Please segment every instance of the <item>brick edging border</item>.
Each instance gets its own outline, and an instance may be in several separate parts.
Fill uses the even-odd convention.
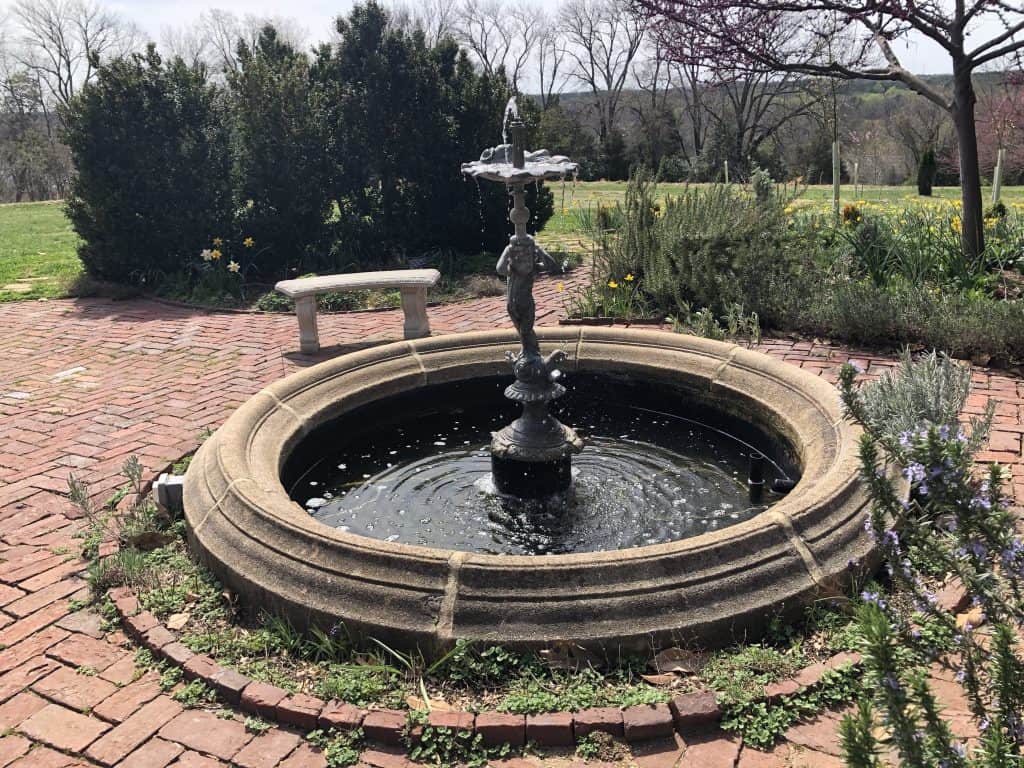
[[[220,665],[207,655],[194,653],[179,641],[179,635],[162,624],[153,613],[143,610],[131,588],[121,586],[107,590],[127,635],[144,647],[181,669],[186,680],[200,680],[230,703],[260,718],[308,731],[320,728],[346,731],[361,728],[368,740],[401,747],[409,725],[407,710],[365,710],[344,702],[327,701],[305,694],[291,694],[276,686],[260,682]],[[479,734],[484,744],[521,746],[530,741],[546,747],[571,746],[591,732],[601,731],[633,743],[672,736],[675,731],[682,732],[717,725],[722,717],[715,691],[679,694],[666,704],[595,708],[580,711],[525,715],[492,712],[430,711],[427,722],[429,726]],[[860,653],[841,652],[802,669],[792,678],[767,685],[762,701],[774,703],[819,684],[826,672],[861,663]]]

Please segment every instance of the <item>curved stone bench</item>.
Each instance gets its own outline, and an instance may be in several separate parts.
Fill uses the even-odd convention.
[[[440,278],[440,272],[435,269],[410,269],[317,276],[280,281],[275,286],[275,290],[295,300],[299,329],[301,352],[310,354],[318,352],[320,347],[317,323],[317,309],[316,298],[318,294],[369,289],[400,290],[402,308],[405,316],[404,338],[409,339],[425,337],[430,335],[429,321],[426,313],[426,298],[427,288],[434,286]]]

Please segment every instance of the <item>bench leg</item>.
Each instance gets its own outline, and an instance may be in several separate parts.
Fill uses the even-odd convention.
[[[426,287],[418,287],[414,288],[401,288],[401,295],[402,306],[405,318],[404,325],[404,338],[412,339],[430,336],[429,322],[426,310]]]
[[[315,296],[308,296],[296,299],[296,312],[299,328],[299,343],[301,352],[307,354],[316,354],[320,348],[317,323],[317,305]]]

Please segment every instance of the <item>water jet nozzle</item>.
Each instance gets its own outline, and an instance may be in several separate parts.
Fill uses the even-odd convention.
[[[525,125],[520,119],[515,119],[509,125],[509,130],[511,135],[512,153],[512,162],[514,168],[525,168]]]

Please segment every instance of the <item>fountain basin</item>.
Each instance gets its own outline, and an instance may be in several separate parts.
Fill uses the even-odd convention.
[[[198,451],[185,477],[184,502],[190,542],[201,560],[248,605],[285,615],[298,627],[344,624],[350,632],[436,653],[459,638],[533,647],[566,640],[588,646],[645,648],[670,643],[693,643],[713,648],[758,635],[772,617],[796,611],[820,594],[841,588],[849,576],[848,561],[869,557],[872,547],[862,528],[866,498],[857,481],[856,428],[843,419],[836,390],[824,381],[800,369],[738,346],[684,335],[613,328],[557,328],[539,332],[544,354],[563,348],[570,357],[562,366],[571,382],[573,374],[623,373],[635,379],[662,382],[718,411],[741,419],[789,446],[802,477],[793,491],[766,511],[727,528],[672,542],[610,551],[540,556],[482,554],[382,541],[323,526],[289,496],[280,478],[291,454],[314,430],[364,406],[430,386],[508,374],[503,353],[517,344],[516,334],[503,331],[452,335],[392,344],[336,358],[271,384],[243,405]]]

